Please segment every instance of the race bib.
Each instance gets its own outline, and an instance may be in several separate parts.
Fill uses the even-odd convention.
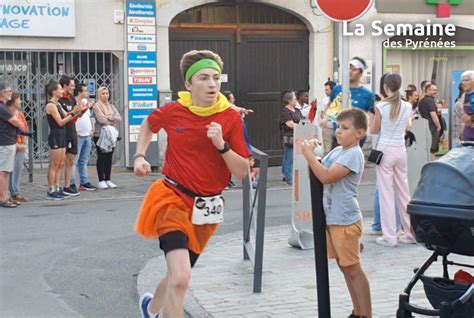
[[[211,224],[215,224],[223,222],[224,198],[220,195],[210,197],[195,197],[192,216],[192,223],[196,225]]]

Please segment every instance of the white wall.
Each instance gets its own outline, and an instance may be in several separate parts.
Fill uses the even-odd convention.
[[[24,49],[53,50],[64,50],[123,51],[125,46],[124,33],[124,24],[114,24],[114,10],[124,10],[124,0],[75,0],[76,9],[76,37],[72,38],[54,38],[28,37],[0,36],[0,49],[13,49],[17,50]]]

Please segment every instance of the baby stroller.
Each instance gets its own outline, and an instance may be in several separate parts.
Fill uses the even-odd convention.
[[[438,160],[426,164],[423,168],[418,186],[407,208],[416,240],[421,245],[434,252],[421,267],[415,270],[415,274],[404,291],[399,297],[399,307],[397,313],[397,318],[406,318],[413,317],[411,313],[444,318],[474,318],[474,284],[457,282],[449,278],[448,265],[455,265],[474,268],[474,258],[472,264],[462,264],[449,261],[447,256],[451,253],[474,257],[474,145],[466,143],[463,147],[454,149]],[[433,308],[423,308],[410,303],[410,294],[416,283],[421,280],[426,296]],[[442,258],[443,277],[434,277],[424,276],[425,272],[438,258]]]

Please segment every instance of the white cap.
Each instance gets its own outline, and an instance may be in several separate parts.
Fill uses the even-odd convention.
[[[366,68],[362,62],[360,60],[356,59],[352,59],[349,64],[355,67],[355,68],[365,70]]]

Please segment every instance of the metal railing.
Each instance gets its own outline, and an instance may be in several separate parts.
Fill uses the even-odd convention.
[[[247,177],[243,181],[243,254],[244,260],[250,260],[254,268],[253,293],[261,293],[263,256],[265,220],[266,206],[267,179],[268,171],[268,155],[265,153],[255,148],[252,148],[253,156],[259,163],[260,170],[258,179],[254,192],[249,170]],[[255,248],[252,244],[252,233],[255,240]]]

